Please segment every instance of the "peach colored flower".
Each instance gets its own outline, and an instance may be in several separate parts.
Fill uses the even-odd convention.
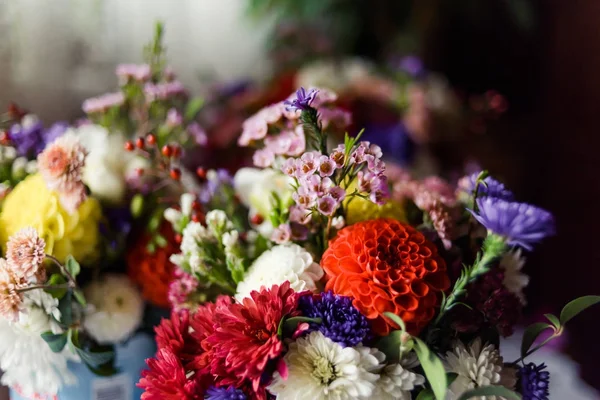
[[[75,213],[79,207],[87,198],[87,191],[85,186],[82,182],[81,185],[75,187],[71,190],[66,192],[59,192],[59,199],[61,204],[66,211],[70,214]]]
[[[35,229],[31,227],[27,227],[20,230],[9,238],[6,255],[7,259],[7,266],[17,279],[33,283],[41,282],[45,281],[46,276],[45,269],[42,264],[45,259],[45,241],[40,237]]]
[[[0,258],[0,316],[1,316],[11,321],[17,321],[23,300],[23,295],[16,290],[23,285],[21,284],[10,270],[5,259]]]
[[[85,147],[80,143],[78,138],[73,134],[67,133],[56,140],[48,146],[43,152],[38,155],[38,168],[46,183],[49,189],[61,192],[70,192],[79,186],[83,185],[82,180],[82,171],[85,164],[85,158],[87,154]]]

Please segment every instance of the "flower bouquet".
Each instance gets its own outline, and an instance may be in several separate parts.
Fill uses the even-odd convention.
[[[169,291],[174,310],[156,329],[157,352],[138,382],[144,400],[187,399],[459,399],[547,399],[549,375],[544,366],[528,362],[527,357],[549,341],[561,335],[567,322],[586,308],[600,301],[600,296],[586,296],[567,304],[559,316],[547,314],[547,320],[526,328],[519,360],[504,360],[499,352],[499,337],[511,335],[525,301],[523,290],[529,279],[523,272],[524,252],[555,231],[553,216],[545,210],[516,201],[512,193],[484,171],[463,178],[454,186],[436,176],[416,181],[405,171],[384,162],[380,146],[346,135],[343,144],[329,146],[327,133],[343,129],[348,119],[336,111],[336,94],[326,89],[300,89],[286,101],[268,106],[246,121],[239,143],[257,148],[253,161],[259,169],[241,168],[232,180],[218,178],[219,173],[211,172],[210,193],[190,191],[182,195],[180,207],[167,209],[164,214],[181,241],[179,252],[170,258],[177,268]],[[204,220],[195,217],[193,203],[202,199],[206,215]],[[537,340],[543,332],[550,333],[542,343]]]
[[[0,259],[0,366],[3,370],[2,383],[12,388],[14,398],[106,399],[125,400],[139,398],[141,390],[134,387],[145,360],[156,352],[151,329],[163,315],[168,315],[168,294],[175,267],[168,258],[179,249],[176,234],[163,217],[165,209],[184,193],[202,188],[206,179],[188,171],[183,164],[184,150],[205,144],[206,136],[196,120],[203,101],[191,98],[166,64],[162,44],[162,28],[159,24],[154,40],[145,50],[146,64],[118,66],[119,91],[84,101],[87,118],[74,124],[58,123],[47,129],[34,117],[13,105],[2,118],[1,154],[2,208],[0,215],[0,242],[4,257]],[[194,205],[194,221],[202,217],[200,206]]]

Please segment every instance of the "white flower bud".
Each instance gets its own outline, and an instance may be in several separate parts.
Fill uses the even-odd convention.
[[[186,193],[181,196],[181,213],[186,216],[187,216],[191,215],[192,211],[192,203],[193,203],[195,199],[195,195],[188,193]]]
[[[230,249],[237,243],[239,238],[239,234],[237,231],[233,230],[232,231],[224,233],[222,239],[223,246],[224,246],[226,251]]]
[[[173,225],[174,225],[178,224],[182,217],[182,213],[179,211],[175,209],[171,208],[167,208],[164,212],[164,218],[168,221]]]

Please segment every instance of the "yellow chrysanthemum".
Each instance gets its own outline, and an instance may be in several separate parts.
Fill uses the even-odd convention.
[[[404,208],[404,204],[400,201],[389,199],[384,205],[378,205],[368,200],[354,195],[352,198],[347,198],[343,203],[346,214],[346,224],[351,225],[358,222],[376,219],[379,218],[390,218],[407,223]],[[347,188],[347,193],[352,193],[356,187],[356,183],[354,182]]]
[[[58,195],[47,188],[43,179],[38,173],[29,177],[17,185],[13,191],[6,197],[0,217],[0,242],[4,251],[9,237],[22,228],[30,226],[36,229],[38,233],[46,242],[46,253],[51,254],[62,261],[70,254],[81,262],[92,261],[97,255],[99,236],[99,224],[101,217],[101,206],[95,198],[88,198],[72,215],[64,210],[60,203]]]

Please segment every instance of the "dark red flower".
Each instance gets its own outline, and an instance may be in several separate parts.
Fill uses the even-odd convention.
[[[204,398],[204,392],[207,388],[206,384],[203,380],[192,377],[188,378],[185,370],[178,357],[168,348],[163,348],[158,351],[156,358],[146,360],[149,368],[150,369],[142,371],[141,378],[137,385],[144,390],[140,400],[200,400]]]
[[[229,385],[240,387],[249,382],[256,398],[264,398],[264,386],[261,386],[261,378],[264,372],[273,366],[284,350],[284,346],[277,334],[278,327],[282,318],[287,315],[298,315],[297,306],[299,295],[290,288],[290,283],[286,282],[280,286],[275,285],[270,289],[264,289],[259,292],[253,291],[250,298],[243,299],[243,303],[233,303],[226,307],[217,307],[214,316],[216,327],[215,332],[205,340],[212,346],[211,373],[215,375],[218,386]]]

